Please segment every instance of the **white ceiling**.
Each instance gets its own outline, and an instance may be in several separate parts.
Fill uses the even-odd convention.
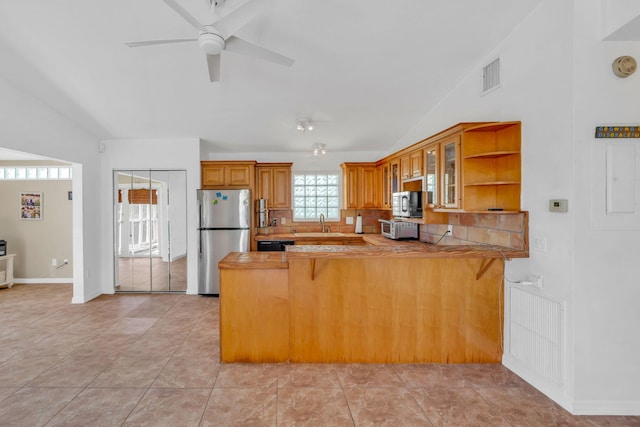
[[[193,28],[161,0],[58,1],[2,0],[0,4],[0,41],[16,52],[55,88],[47,101],[81,122],[100,138],[143,138],[198,137],[212,144],[219,151],[234,152],[309,151],[313,142],[325,143],[331,151],[384,151],[396,142],[472,69],[541,1],[537,0],[269,0],[267,11],[235,34],[297,60],[288,68],[223,51],[221,82],[209,83],[204,55],[195,42],[135,48],[125,47],[124,42],[147,40],[197,37]],[[203,24],[213,20],[205,0],[176,0]],[[313,133],[304,135],[294,129],[298,118],[311,118],[317,126]],[[12,73],[13,83],[28,88],[35,83],[30,73]],[[227,0],[226,8],[233,8],[239,0]]]

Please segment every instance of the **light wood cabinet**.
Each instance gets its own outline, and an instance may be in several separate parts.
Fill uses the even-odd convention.
[[[405,155],[400,158],[401,177],[404,181],[404,179],[410,179],[419,177],[423,176],[423,149],[417,149]]]
[[[414,177],[419,177],[423,176],[423,150],[421,149],[415,151],[410,154],[410,161],[411,177],[416,178]]]
[[[499,258],[488,264],[484,258],[320,258],[315,259],[289,258],[289,361],[301,363],[500,363],[502,356],[501,342],[502,295],[496,292],[495,284],[500,282],[505,262]],[[476,279],[478,271],[486,265],[487,269],[480,279]]]
[[[521,122],[504,122],[484,124],[467,129],[463,134],[462,146],[463,178],[463,198],[465,211],[520,211],[521,177]]]
[[[267,200],[267,205],[269,209],[291,209],[291,169],[292,163],[258,163],[256,166],[257,185],[256,198]]]
[[[344,205],[346,209],[369,208],[379,208],[381,204],[380,199],[380,188],[379,171],[375,163],[369,162],[364,163],[343,163],[341,166],[343,170],[343,191]]]
[[[390,178],[390,167],[389,162],[385,162],[378,167],[381,181],[381,187],[382,191],[381,200],[381,208],[390,208],[391,206]]]
[[[439,207],[449,209],[458,209],[461,205],[460,178],[460,136],[457,135],[439,143],[440,159],[440,190]]]
[[[218,188],[227,189],[249,188],[253,190],[254,182],[254,175],[255,161],[201,161],[201,188],[206,189]]]
[[[381,185],[382,191],[381,208],[392,209],[392,197],[393,193],[400,191],[400,158],[393,158],[383,163],[381,169]]]
[[[424,152],[425,176],[424,189],[426,197],[425,206],[438,210],[443,209],[459,209],[461,205],[460,176],[460,134],[454,134],[435,141],[425,147]]]
[[[465,212],[520,211],[521,175],[521,127],[520,122],[495,122],[493,123],[461,123],[434,136],[424,140],[423,156],[425,179],[425,206],[434,212],[461,211]]]
[[[273,363],[286,362],[289,358],[289,316],[288,293],[288,269],[220,269],[221,282],[220,297],[220,345],[222,362],[244,362]]]

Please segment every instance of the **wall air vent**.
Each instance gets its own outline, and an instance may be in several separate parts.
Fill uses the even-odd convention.
[[[500,63],[500,58],[497,58],[483,68],[483,94],[493,90],[501,86]]]

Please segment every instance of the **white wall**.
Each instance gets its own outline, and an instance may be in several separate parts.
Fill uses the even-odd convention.
[[[636,199],[636,215],[605,215],[605,146],[617,143],[634,146],[638,157],[640,140],[594,140],[594,130],[597,125],[610,124],[640,124],[638,96],[640,92],[640,72],[624,79],[613,76],[610,65],[617,56],[630,55],[640,61],[640,42],[600,42],[601,13],[600,2],[596,0],[575,1],[575,112],[576,208],[577,214],[575,228],[575,321],[574,402],[576,413],[640,413],[640,366],[639,362],[640,344],[637,333],[640,328],[640,311],[637,306],[640,299],[640,252],[637,247],[640,236],[640,223],[637,216],[640,205]],[[636,176],[636,186],[640,185]]]
[[[312,151],[304,152],[267,152],[245,153],[222,153],[204,149],[201,150],[202,160],[255,160],[259,162],[293,162],[292,170],[297,171],[339,171],[341,162],[359,162],[376,161],[386,156],[388,153],[376,151],[358,152],[334,152],[330,150],[330,141],[327,148],[328,152],[324,155],[313,156]]]
[[[611,72],[611,61],[622,54],[640,57],[639,43],[602,42],[601,1],[597,0],[564,1],[546,0],[524,21],[434,109],[393,148],[398,149],[461,121],[522,120],[522,209],[530,211],[530,238],[547,238],[547,252],[531,250],[530,258],[506,263],[506,277],[512,280],[520,280],[533,273],[544,275],[544,289],[542,295],[566,304],[564,384],[559,385],[544,381],[505,354],[505,363],[566,408],[577,413],[618,414],[640,414],[640,366],[637,362],[640,344],[634,333],[640,328],[640,289],[637,278],[640,274],[637,245],[640,235],[637,229],[614,229],[622,221],[618,218],[604,218],[610,227],[596,227],[591,220],[602,209],[604,201],[604,141],[594,139],[594,128],[600,124],[615,123],[638,124],[639,73],[625,80],[616,78]],[[481,68],[498,55],[503,63],[503,88],[481,96]],[[550,198],[569,198],[569,212],[562,214],[547,212]],[[631,145],[639,142],[626,140]]]
[[[73,205],[73,303],[85,302],[101,294],[101,279],[100,248],[95,242],[99,242],[102,217],[101,211],[95,207],[100,205],[99,174],[93,172],[99,170],[98,143],[97,137],[84,129],[73,119],[57,112],[48,105],[50,99],[35,97],[31,91],[31,84],[40,88],[45,84],[45,80],[41,78],[25,81],[22,77],[34,77],[25,63],[4,45],[0,43],[0,56],[3,64],[0,71],[0,146],[6,148],[61,160],[72,163],[74,178],[72,188],[74,196]],[[17,68],[23,72],[15,72]]]
[[[136,140],[124,139],[103,141],[104,151],[101,155],[101,190],[104,195],[100,203],[101,211],[105,213],[102,227],[101,240],[101,247],[104,254],[112,255],[114,242],[112,189],[113,183],[113,170],[120,169],[158,169],[187,170],[187,176],[186,182],[187,218],[187,294],[197,294],[197,225],[197,211],[196,190],[200,185],[200,142],[197,138],[183,139],[174,139],[142,139]],[[113,256],[103,256],[102,261],[102,267],[105,272],[105,280],[103,281],[102,292],[108,294],[114,293],[114,261]]]

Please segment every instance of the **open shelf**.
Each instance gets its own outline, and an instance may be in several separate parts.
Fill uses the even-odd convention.
[[[497,124],[483,125],[466,130],[463,136],[462,150],[463,196],[463,208],[465,212],[515,212],[520,211],[521,175],[521,155],[520,122],[509,122]],[[504,209],[501,211],[489,211],[490,208]]]

